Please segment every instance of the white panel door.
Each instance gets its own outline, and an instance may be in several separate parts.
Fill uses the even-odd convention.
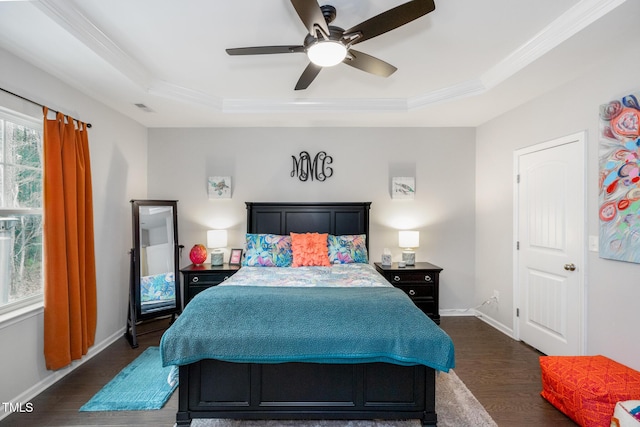
[[[585,180],[584,132],[519,151],[516,156],[519,179],[517,187],[517,213],[516,288],[517,326],[520,339],[547,355],[583,355],[584,278]]]

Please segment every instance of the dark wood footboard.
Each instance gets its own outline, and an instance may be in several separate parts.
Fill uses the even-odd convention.
[[[204,360],[193,364],[180,367],[179,410],[177,414],[177,426],[188,426],[193,418],[268,419],[420,419],[425,426],[435,426],[437,421],[435,410],[435,373],[433,369],[420,365],[408,367],[384,363],[352,364],[324,364],[302,363],[262,364],[231,363],[212,360]]]

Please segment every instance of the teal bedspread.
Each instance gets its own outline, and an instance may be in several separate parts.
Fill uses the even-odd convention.
[[[445,372],[454,367],[454,347],[450,337],[416,307],[405,293],[394,287],[330,288],[263,287],[259,286],[216,286],[198,294],[163,336],[160,343],[163,366],[188,364],[204,359],[214,359],[232,362],[255,363],[309,362],[322,363],[356,363],[385,362],[403,365],[421,364]]]

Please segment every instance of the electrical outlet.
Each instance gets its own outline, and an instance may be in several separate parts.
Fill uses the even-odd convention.
[[[498,290],[494,290],[493,293],[493,298],[495,299],[496,303],[499,303],[499,292]]]

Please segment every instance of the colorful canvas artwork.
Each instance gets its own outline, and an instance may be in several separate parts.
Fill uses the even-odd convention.
[[[610,259],[640,263],[640,106],[638,102],[639,94],[631,94],[600,106],[600,126],[599,179],[600,257]]]

